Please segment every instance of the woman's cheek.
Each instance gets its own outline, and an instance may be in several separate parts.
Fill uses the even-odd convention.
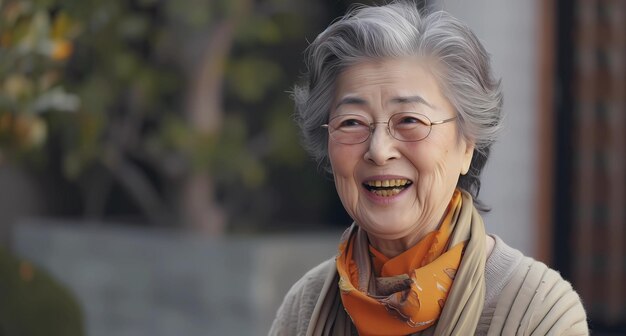
[[[335,186],[339,197],[346,210],[351,211],[356,208],[356,204],[358,200],[358,190],[351,176],[341,175],[337,175],[337,172],[335,172]]]

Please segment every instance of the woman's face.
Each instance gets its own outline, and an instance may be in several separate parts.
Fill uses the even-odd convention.
[[[351,145],[341,144],[329,138],[328,151],[338,194],[346,210],[358,225],[377,238],[391,240],[414,236],[421,236],[437,227],[451,198],[460,174],[465,174],[469,167],[474,146],[457,134],[457,120],[433,126],[431,132],[425,139],[415,142],[402,142],[395,139],[388,133],[386,124],[376,124],[375,130],[365,142]],[[401,112],[415,112],[425,115],[433,122],[455,117],[457,113],[441,92],[437,82],[428,70],[429,63],[412,58],[387,58],[361,62],[347,68],[338,77],[330,118],[346,114],[356,114],[366,117],[369,122],[387,122],[392,115]],[[394,191],[374,190],[376,185],[390,185]]]

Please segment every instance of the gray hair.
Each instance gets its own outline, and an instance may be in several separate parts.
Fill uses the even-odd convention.
[[[356,6],[343,17],[333,23],[313,41],[307,49],[305,60],[307,68],[304,78],[304,84],[295,86],[293,94],[296,107],[295,119],[302,132],[304,146],[319,164],[329,170],[328,151],[328,132],[319,126],[328,121],[336,78],[344,68],[364,60],[408,56],[426,56],[433,59],[441,65],[436,73],[442,92],[457,112],[460,135],[474,142],[475,148],[469,171],[458,179],[458,187],[470,192],[479,210],[489,211],[477,197],[480,189],[480,174],[486,163],[493,143],[500,128],[502,100],[501,83],[493,77],[488,54],[474,33],[464,24],[446,12],[438,11],[422,15],[415,4],[408,2],[396,2],[382,6]]]

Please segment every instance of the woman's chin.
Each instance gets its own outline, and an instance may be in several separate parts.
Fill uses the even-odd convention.
[[[384,222],[376,221],[377,222],[368,221],[363,224],[359,226],[369,234],[374,236],[379,239],[392,240],[401,239],[411,234],[411,232],[415,231],[415,223],[410,223],[402,224],[402,222],[394,222],[397,224],[391,225],[385,225],[385,223],[395,223],[390,220],[385,220]]]

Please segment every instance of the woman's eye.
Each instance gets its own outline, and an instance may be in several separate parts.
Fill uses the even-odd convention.
[[[355,127],[364,126],[364,124],[362,121],[355,119],[347,119],[340,122],[339,127]]]
[[[424,125],[428,125],[428,123],[421,119],[417,117],[411,116],[404,116],[397,121],[396,125],[413,126]]]
[[[402,115],[404,116],[399,116],[395,122],[394,120],[394,124],[398,126],[403,126],[401,125],[407,126],[428,125],[429,125],[429,123],[418,116],[412,115]]]
[[[399,120],[399,123],[404,124],[410,124],[418,123],[422,122],[418,119],[414,117],[404,117]]]

